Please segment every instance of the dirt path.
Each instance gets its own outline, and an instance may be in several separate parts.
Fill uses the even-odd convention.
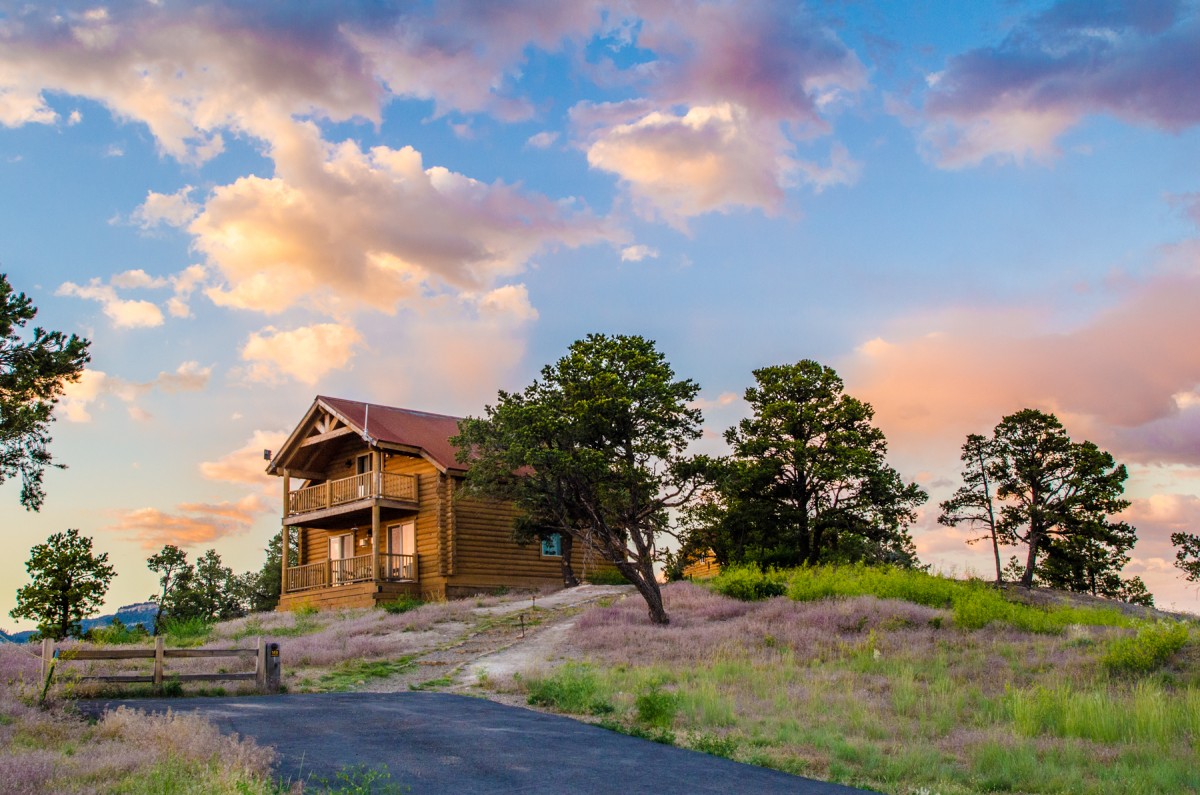
[[[460,692],[477,687],[482,677],[494,679],[537,668],[543,663],[569,654],[565,644],[568,631],[583,610],[596,603],[626,598],[633,592],[632,586],[584,585],[543,596],[515,600],[473,609],[472,614],[478,618],[452,639],[414,654],[414,667],[384,679],[373,680],[358,690],[365,692],[395,692],[415,689]]]

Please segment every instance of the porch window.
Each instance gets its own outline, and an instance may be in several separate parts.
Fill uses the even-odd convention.
[[[541,553],[543,557],[562,557],[561,534],[555,533],[543,539],[541,543],[542,548]]]

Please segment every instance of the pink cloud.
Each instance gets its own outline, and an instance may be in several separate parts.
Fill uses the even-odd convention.
[[[1200,83],[1194,77],[1200,70],[1200,16],[1195,7],[1170,0],[1136,2],[1093,3],[1065,0],[1017,25],[999,44],[952,57],[943,71],[930,77],[931,86],[925,100],[923,137],[939,164],[949,167],[971,166],[989,158],[1022,160],[1026,157],[1045,158],[1055,154],[1057,138],[1088,115],[1107,114],[1132,122],[1174,132],[1200,124]]]
[[[272,509],[260,495],[252,494],[236,502],[204,503],[183,503],[177,506],[177,512],[171,513],[148,507],[119,512],[116,521],[109,528],[136,541],[145,549],[156,549],[166,544],[189,547],[212,543],[225,537],[246,532],[259,516]]]

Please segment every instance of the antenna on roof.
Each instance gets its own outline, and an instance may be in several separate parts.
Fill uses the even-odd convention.
[[[363,434],[364,442],[365,440],[369,445],[373,445],[376,441],[369,435],[369,411],[370,405],[368,402],[365,406]]]

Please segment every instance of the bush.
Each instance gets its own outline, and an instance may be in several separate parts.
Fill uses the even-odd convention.
[[[102,627],[93,627],[87,634],[87,639],[95,643],[105,645],[123,645],[137,643],[149,637],[149,633],[143,625],[137,624],[130,626],[125,624],[118,618],[114,618],[110,625]]]
[[[783,595],[788,592],[787,573],[774,569],[765,571],[754,565],[743,565],[726,568],[716,577],[708,581],[708,585],[721,594],[745,601],[759,600]]]
[[[423,606],[426,602],[418,597],[406,594],[392,601],[384,603],[381,605],[384,610],[390,614],[401,614]]]
[[[613,712],[614,708],[599,678],[591,667],[585,664],[568,663],[546,678],[532,678],[527,680],[528,704],[544,706],[566,713],[599,715]]]
[[[1188,625],[1181,621],[1161,621],[1151,624],[1143,624],[1134,635],[1111,640],[1101,662],[1110,671],[1116,673],[1148,673],[1160,667],[1187,643],[1190,634]]]
[[[629,580],[619,571],[614,568],[601,568],[588,574],[585,580],[589,583],[599,585],[622,585],[629,584]]]
[[[164,618],[161,624],[161,633],[168,644],[182,647],[199,645],[207,641],[211,633],[213,625],[200,618],[195,617],[182,619],[169,617]]]
[[[677,694],[662,689],[661,685],[653,684],[646,690],[638,695],[635,700],[635,705],[638,720],[647,725],[660,728],[669,728],[674,721],[678,708],[678,698]]]

